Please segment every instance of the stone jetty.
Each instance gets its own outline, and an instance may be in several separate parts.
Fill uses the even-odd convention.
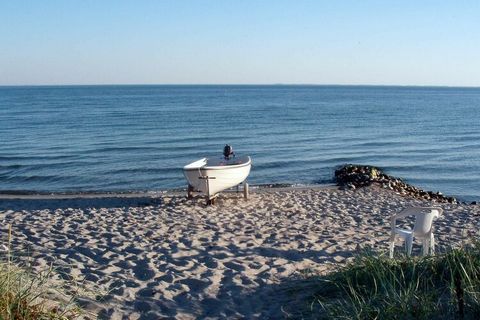
[[[405,183],[402,179],[387,175],[378,168],[373,166],[348,164],[342,166],[335,171],[335,181],[342,189],[353,189],[376,184],[382,187],[382,188],[392,190],[402,195],[414,197],[420,199],[431,200],[443,203],[457,203],[457,199],[453,197],[449,197],[444,195],[440,192],[425,191],[409,184]]]

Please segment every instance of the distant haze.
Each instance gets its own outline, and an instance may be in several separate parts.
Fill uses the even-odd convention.
[[[474,1],[260,1],[199,0],[190,1],[4,1],[0,2],[0,85],[97,84],[354,84],[402,85],[480,86],[480,2]]]

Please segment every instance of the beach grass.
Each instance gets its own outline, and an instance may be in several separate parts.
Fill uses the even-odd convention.
[[[77,318],[81,313],[81,309],[73,303],[73,296],[65,303],[61,303],[52,299],[52,291],[58,295],[66,295],[62,290],[62,286],[55,281],[56,273],[52,265],[39,272],[34,272],[28,265],[13,256],[10,244],[11,234],[9,230],[9,241],[8,250],[2,253],[0,264],[0,319],[10,320],[51,319],[60,320]]]
[[[307,318],[334,319],[478,319],[480,315],[480,245],[478,242],[471,245],[449,250],[448,252],[433,256],[421,257],[410,257],[402,256],[392,259],[367,252],[360,255],[353,261],[335,272],[322,276],[313,277],[308,281],[313,281],[315,285],[309,302],[309,310]]]

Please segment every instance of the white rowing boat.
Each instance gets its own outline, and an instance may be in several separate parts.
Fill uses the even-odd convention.
[[[251,158],[248,156],[244,156],[240,157],[233,157],[229,159],[223,158],[204,158],[196,161],[184,166],[183,171],[189,185],[189,190],[193,189],[206,194],[208,202],[209,201],[214,198],[219,192],[238,185],[246,180],[250,172],[251,166]]]

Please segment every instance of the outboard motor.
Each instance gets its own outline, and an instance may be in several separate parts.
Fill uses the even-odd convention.
[[[231,156],[235,156],[233,151],[233,147],[227,144],[226,144],[223,151],[224,158],[227,160],[229,160]]]

